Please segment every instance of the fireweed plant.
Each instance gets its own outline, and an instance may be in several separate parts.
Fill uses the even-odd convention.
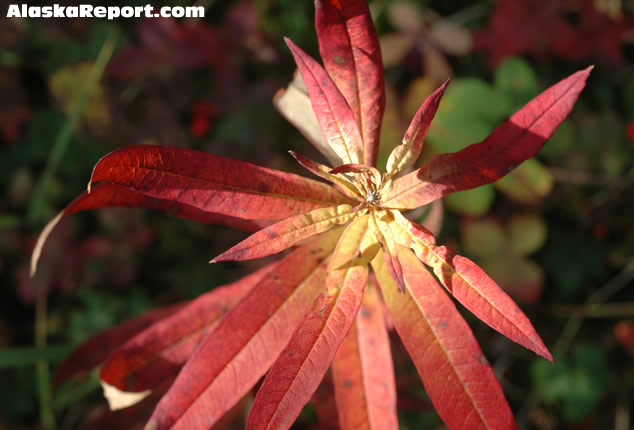
[[[135,145],[113,151],[96,164],[87,190],[46,226],[33,253],[33,271],[47,236],[62,217],[78,211],[115,206],[154,208],[181,217],[251,230],[253,234],[211,261],[216,262],[256,259],[293,248],[278,261],[236,282],[216,288],[188,303],[157,310],[102,333],[78,348],[58,369],[54,384],[101,363],[100,378],[112,409],[129,407],[149,396],[158,400],[146,429],[208,429],[264,377],[249,413],[247,429],[284,429],[290,427],[330,369],[340,428],[398,429],[395,384],[386,320],[397,331],[414,364],[437,412],[450,429],[509,429],[517,427],[500,385],[472,333],[447,293],[496,331],[551,361],[552,357],[531,324],[511,298],[473,262],[436,243],[432,232],[405,217],[405,211],[427,205],[448,194],[494,182],[537,153],[571,110],[592,68],[574,73],[536,97],[482,141],[455,153],[436,155],[420,168],[411,171],[448,82],[431,94],[416,113],[402,141],[390,155],[383,174],[375,167],[385,98],[381,52],[365,0],[316,0],[316,29],[324,67],[287,39],[310,99],[294,84],[276,96],[276,105],[332,162],[329,167],[292,152],[292,156],[311,173],[331,184],[243,162],[181,148]],[[311,121],[317,123],[322,135],[310,131]]]

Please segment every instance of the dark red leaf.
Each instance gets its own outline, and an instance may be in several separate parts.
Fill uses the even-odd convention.
[[[76,212],[111,207],[135,207],[158,210],[166,212],[170,215],[182,218],[191,219],[205,223],[226,225],[248,231],[256,231],[270,223],[265,220],[249,220],[211,212],[206,212],[192,206],[176,201],[164,200],[148,196],[121,185],[104,182],[91,186],[91,193],[85,192],[80,195],[52,220],[48,223],[42,231],[33,250],[31,261],[31,276],[35,273],[42,250],[49,236],[60,221],[65,217]]]
[[[271,264],[233,283],[213,289],[184,306],[177,312],[157,322],[133,337],[109,355],[101,368],[100,377],[102,381],[125,392],[141,392],[155,387],[158,383],[176,375],[182,366],[190,357],[198,344],[215,326],[219,318],[227,312],[237,303],[256,285],[276,267]]]
[[[124,344],[126,341],[161,319],[165,318],[181,309],[184,304],[177,304],[171,306],[155,309],[141,316],[118,325],[102,332],[86,341],[77,347],[57,368],[52,383],[53,390],[62,382],[77,375],[90,370],[100,364],[111,354],[113,350]]]
[[[90,183],[104,181],[120,184],[148,196],[182,203],[204,211],[248,219],[282,219],[323,207],[352,202],[332,187],[325,184],[296,175],[218,156],[182,148],[144,145],[133,145],[113,152],[103,157],[94,168]]]

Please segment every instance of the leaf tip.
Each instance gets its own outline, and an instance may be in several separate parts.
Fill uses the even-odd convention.
[[[66,211],[62,211],[46,225],[40,234],[38,238],[32,253],[31,257],[29,274],[32,279],[35,275],[37,270],[37,266],[40,258],[42,250],[49,236],[55,227],[60,221],[64,215]]]
[[[100,382],[102,386],[104,394],[108,402],[110,409],[113,411],[129,407],[138,403],[152,393],[150,389],[140,392],[127,392],[120,390],[120,389],[101,380]]]

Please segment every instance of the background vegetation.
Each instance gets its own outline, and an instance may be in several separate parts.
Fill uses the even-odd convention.
[[[84,189],[92,167],[103,154],[134,142],[188,147],[304,174],[287,153],[289,148],[319,159],[314,149],[273,109],[271,98],[290,81],[295,65],[281,38],[287,35],[316,57],[312,1],[282,0],[201,1],[207,16],[200,21],[64,19],[0,19],[0,386],[0,429],[74,428],[111,428],[96,376],[64,386],[53,395],[47,390],[51,372],[76,344],[102,330],[156,306],[189,299],[262,266],[262,262],[208,265],[207,261],[246,236],[242,232],[180,220],[149,211],[114,209],[72,216],[53,234],[36,278],[28,277],[28,261],[33,244],[43,225]],[[474,2],[463,0],[372,0],[371,6],[384,50],[388,99],[380,156],[383,163],[423,99],[450,75],[453,80],[429,133],[424,153],[453,152],[481,139],[514,110],[554,82],[589,64],[597,65],[572,114],[538,156],[500,182],[445,199],[440,240],[476,261],[519,302],[558,361],[553,365],[519,348],[465,314],[498,375],[521,427],[533,429],[629,429],[633,425],[634,365],[634,10],[628,0],[505,0]],[[442,428],[396,335],[393,339],[402,429]],[[315,414],[307,407],[296,428],[315,428]],[[223,423],[223,428],[242,427],[239,410],[234,423]],[[3,16],[10,2],[0,1]]]

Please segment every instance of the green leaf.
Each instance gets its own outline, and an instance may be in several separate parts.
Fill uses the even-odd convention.
[[[503,250],[507,239],[504,231],[502,225],[493,219],[489,218],[484,218],[475,220],[465,220],[462,224],[462,243],[464,248],[467,253],[475,257],[498,257]]]
[[[491,206],[495,197],[495,193],[493,187],[490,185],[486,185],[473,189],[454,193],[444,197],[448,207],[453,210],[462,214],[476,217],[486,214]]]
[[[542,247],[546,239],[547,233],[547,228],[543,220],[540,216],[532,214],[527,214],[523,215],[516,215],[511,218],[508,225],[509,239],[509,244],[514,253],[524,256],[534,253]]]
[[[7,348],[0,351],[0,368],[11,368],[32,365],[41,360],[52,362],[60,361],[72,350],[72,346],[48,346],[43,348],[37,347],[11,348]]]
[[[528,204],[537,202],[551,192],[554,184],[554,179],[552,175],[540,162],[535,159],[528,159],[513,171],[496,182],[494,186],[509,197],[517,201]]]
[[[454,152],[462,149],[469,145],[484,139],[492,129],[502,121],[511,111],[511,100],[504,93],[497,91],[483,80],[472,78],[454,80],[446,91],[440,104],[436,115],[428,133],[428,139],[438,152]],[[485,109],[482,104],[482,99],[487,101]]]
[[[598,346],[589,344],[579,344],[574,349],[571,357],[556,357],[557,362],[553,364],[540,360],[534,362],[531,370],[533,381],[538,394],[546,404],[561,404],[563,409],[563,416],[568,421],[578,421],[593,412],[598,405],[607,387],[608,373],[607,362],[604,351]]]
[[[524,303],[533,304],[537,303],[540,297],[543,286],[544,275],[541,267],[534,262],[520,257],[509,255],[501,255],[496,258],[492,258],[483,262],[481,266],[489,276],[493,279],[510,295],[515,299]]]
[[[512,109],[515,110],[520,108],[538,94],[540,89],[539,83],[536,74],[528,62],[520,58],[507,58],[495,71],[494,85],[497,90],[506,95],[512,100]]]
[[[576,138],[576,128],[572,125],[570,121],[564,121],[545,145],[540,152],[540,155],[550,160],[557,161],[559,164],[563,158],[570,153],[570,151]]]

